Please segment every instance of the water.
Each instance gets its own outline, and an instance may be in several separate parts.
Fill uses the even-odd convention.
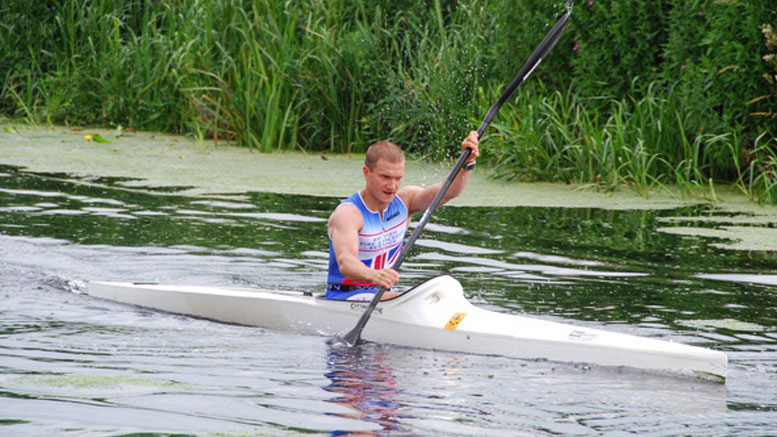
[[[698,345],[726,352],[731,363],[726,385],[622,370],[367,344],[348,352],[327,347],[326,338],[209,322],[98,300],[83,294],[89,280],[106,280],[264,287],[319,291],[325,281],[326,255],[325,221],[337,199],[260,193],[188,197],[171,188],[155,190],[127,188],[124,180],[26,172],[0,165],[0,393],[0,435],[121,435],[142,433],[196,435],[272,435],[369,433],[383,435],[592,435],[633,433],[653,435],[771,435],[777,424],[777,285],[775,252],[732,250],[720,239],[694,234],[658,231],[668,227],[715,227],[699,217],[726,217],[726,212],[707,204],[662,211],[617,211],[577,208],[443,208],[435,216],[402,269],[404,286],[441,272],[457,276],[471,301],[497,311],[530,314],[543,318]]]

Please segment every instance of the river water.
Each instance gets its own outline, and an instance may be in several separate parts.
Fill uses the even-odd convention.
[[[726,218],[727,212],[706,204],[659,211],[616,211],[590,208],[450,207],[438,211],[402,269],[404,287],[439,273],[450,273],[462,282],[468,299],[490,309],[698,345],[726,352],[730,362],[728,381],[722,384],[616,369],[434,351],[368,343],[350,351],[329,348],[327,338],[217,323],[99,300],[85,294],[89,281],[100,280],[247,286],[317,291],[323,287],[327,260],[325,222],[338,199],[258,193],[185,197],[174,188],[152,190],[129,187],[126,180],[32,172],[0,165],[0,435],[274,435],[363,433],[381,435],[620,435],[775,435],[777,424],[777,251],[731,249],[720,239],[665,230],[674,227],[713,227],[700,218]]]

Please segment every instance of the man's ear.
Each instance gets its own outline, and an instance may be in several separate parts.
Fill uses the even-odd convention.
[[[370,170],[365,164],[362,169],[364,177],[366,178],[368,174],[370,171]]]

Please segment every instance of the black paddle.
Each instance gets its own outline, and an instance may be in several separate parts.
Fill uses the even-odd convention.
[[[569,18],[569,12],[566,12],[557,22],[541,42],[503,93],[499,99],[488,111],[477,132],[480,138],[500,109],[513,93],[518,86],[533,72],[559,39]],[[469,157],[472,149],[465,149],[439,191],[424,213],[419,223],[398,256],[393,266],[396,271],[402,263],[420,234],[424,228],[450,186]],[[356,326],[341,339],[336,339],[335,343],[339,341],[353,347],[360,341],[361,333],[386,289],[380,286],[364,313],[357,322]]]

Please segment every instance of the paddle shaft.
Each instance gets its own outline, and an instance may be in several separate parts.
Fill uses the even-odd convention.
[[[477,131],[479,139],[501,108],[510,97],[518,86],[532,73],[559,39],[568,20],[570,13],[565,13],[557,22],[541,42],[502,94],[498,101],[489,110]],[[408,240],[405,244],[392,267],[394,270],[398,269],[428,222],[432,214],[441,202],[444,196],[471,154],[471,149],[467,148],[462,153],[451,172],[434,198]],[[362,331],[385,291],[386,287],[379,287],[373,298],[353,329],[344,336],[343,340],[350,346],[356,345],[360,339]]]

